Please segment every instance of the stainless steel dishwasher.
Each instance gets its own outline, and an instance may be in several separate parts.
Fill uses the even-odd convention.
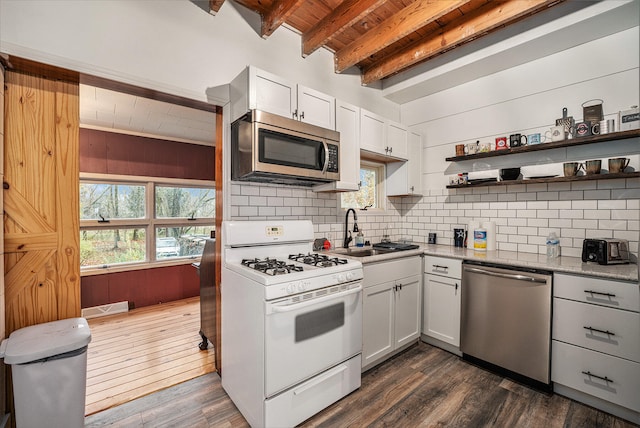
[[[461,300],[461,350],[466,360],[495,369],[506,369],[511,377],[542,389],[550,389],[550,378],[551,309],[552,295],[552,276],[550,272],[531,269],[515,270],[506,266],[481,263],[465,262],[463,266]]]

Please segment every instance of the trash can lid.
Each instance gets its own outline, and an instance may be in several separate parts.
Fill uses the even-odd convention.
[[[0,356],[4,358],[6,364],[22,364],[80,349],[88,345],[91,340],[90,328],[85,318],[71,318],[31,326],[22,328],[11,333],[9,337],[3,341]]]

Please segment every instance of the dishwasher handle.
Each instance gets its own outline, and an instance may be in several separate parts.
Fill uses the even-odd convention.
[[[530,282],[546,284],[547,280],[543,278],[539,278],[518,273],[516,274],[510,274],[488,270],[465,266],[464,269],[465,271],[492,276],[503,278],[525,281]]]

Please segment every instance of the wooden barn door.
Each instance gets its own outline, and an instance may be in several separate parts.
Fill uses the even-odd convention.
[[[4,202],[6,335],[19,328],[36,324],[80,315],[79,216],[79,84],[52,80],[21,73],[7,71],[5,81],[5,107]]]

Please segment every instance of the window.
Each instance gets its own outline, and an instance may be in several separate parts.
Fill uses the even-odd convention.
[[[348,192],[340,194],[341,200],[341,208],[346,209],[350,208],[359,209],[365,208],[383,210],[384,206],[383,180],[385,171],[384,165],[371,162],[362,161],[360,168],[360,190],[353,192]]]
[[[196,257],[202,254],[206,237],[210,236],[215,224],[215,190],[211,183],[193,185],[190,179],[185,187],[183,180],[145,181],[130,178],[120,181],[108,178],[94,179],[82,177],[80,185],[80,235],[81,267],[85,270],[93,268],[110,268],[116,265],[122,266]]]

